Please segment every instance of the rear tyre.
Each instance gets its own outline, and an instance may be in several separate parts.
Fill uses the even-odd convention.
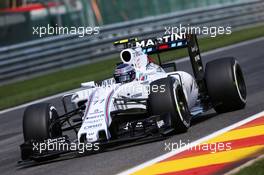
[[[205,72],[205,77],[208,93],[210,97],[214,108],[217,113],[222,113],[242,109],[246,106],[246,100],[247,92],[243,74],[242,70],[236,59],[232,57],[228,57],[226,58],[218,59],[213,61],[207,62]]]
[[[171,117],[171,125],[175,130],[176,133],[180,133],[185,132],[187,131],[190,125],[191,116],[190,115],[186,99],[184,93],[180,84],[176,82],[176,80],[171,77],[167,77],[167,78],[160,79],[155,81],[151,83],[150,87],[152,87],[149,89],[153,89],[153,86],[159,87],[160,90],[158,92],[154,92],[150,91],[149,98],[149,110],[152,116],[153,115],[160,115],[170,113]]]

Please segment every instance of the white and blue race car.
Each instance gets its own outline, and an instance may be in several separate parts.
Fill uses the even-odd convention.
[[[198,43],[195,35],[187,35],[181,38],[172,35],[161,38],[144,40],[128,39],[115,42],[115,46],[124,46],[120,54],[121,63],[118,63],[112,78],[105,80],[98,84],[94,82],[86,82],[81,84],[82,88],[70,94],[65,94],[62,98],[65,114],[59,116],[54,106],[47,103],[36,104],[26,108],[23,118],[23,125],[24,143],[20,146],[22,160],[44,160],[56,157],[61,154],[69,151],[47,150],[40,153],[34,149],[38,143],[62,142],[67,144],[76,143],[85,143],[98,144],[103,147],[113,146],[121,143],[147,141],[155,139],[159,139],[169,134],[186,132],[190,126],[192,118],[196,117],[213,108],[218,113],[223,113],[244,108],[246,103],[246,87],[241,68],[235,58],[221,58],[208,62],[204,68],[200,54]],[[175,62],[162,64],[159,53],[170,50],[187,47],[193,71],[193,76],[187,72],[177,71]],[[149,56],[149,55],[157,52],[159,63],[155,64]],[[65,133],[72,130],[76,132],[76,136],[72,141]],[[75,108],[69,111],[68,99],[73,107]]]

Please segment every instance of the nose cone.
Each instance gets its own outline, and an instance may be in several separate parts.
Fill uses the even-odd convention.
[[[99,134],[103,131],[109,140],[110,136],[110,135],[108,131],[108,127],[111,123],[110,113],[112,109],[110,108],[114,105],[112,105],[112,95],[114,91],[115,86],[103,87],[97,87],[95,91],[93,91],[93,94],[90,98],[86,104],[86,109],[85,109],[81,128],[78,132],[78,138],[80,142],[84,141],[91,142],[95,142],[101,139]]]

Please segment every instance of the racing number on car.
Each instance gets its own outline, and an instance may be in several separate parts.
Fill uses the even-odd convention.
[[[97,104],[99,101],[99,104],[102,104],[103,103],[105,99],[100,99],[102,100],[95,100],[93,103],[93,105]]]

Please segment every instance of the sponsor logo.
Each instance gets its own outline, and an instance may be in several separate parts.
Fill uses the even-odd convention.
[[[160,128],[165,125],[164,121],[162,120],[158,121],[157,120],[157,124],[158,128]]]
[[[83,123],[89,124],[102,122],[105,121],[101,118],[93,120],[87,120]]]
[[[92,132],[86,133],[88,136],[92,136],[96,133]]]
[[[89,115],[91,115],[103,113],[103,111],[98,109],[93,110],[95,111],[89,113]]]
[[[99,124],[89,125],[91,126],[86,126],[85,125],[84,130],[87,130],[93,128],[98,128],[102,126],[102,123],[98,123]]]
[[[104,114],[102,114],[98,115],[90,116],[86,117],[86,120],[90,120],[98,118],[100,118],[104,117]]]
[[[186,38],[184,33],[179,33],[181,34],[175,33],[174,34],[168,35],[158,38],[154,39],[150,39],[139,41],[136,42],[136,47],[142,47],[140,48],[145,47],[154,46],[157,44],[155,43],[161,44],[170,42],[184,39]]]

